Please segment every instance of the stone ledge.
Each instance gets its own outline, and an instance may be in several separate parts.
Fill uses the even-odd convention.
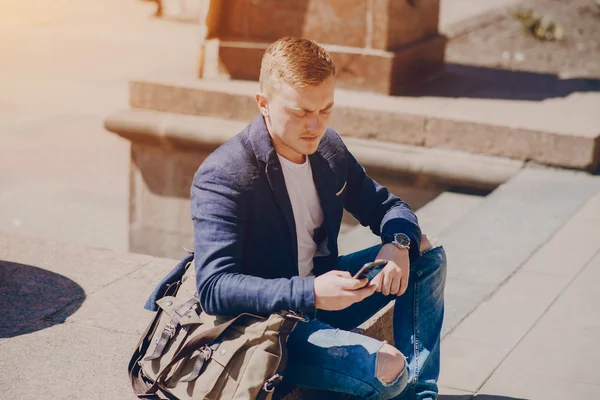
[[[425,97],[395,97],[337,89],[335,97],[336,107],[329,124],[344,137],[366,138],[416,146],[447,149],[541,163],[554,166],[595,171],[600,168],[600,133],[593,129],[594,118],[582,119],[586,114],[585,110],[570,113],[558,118],[555,114],[555,106],[550,106],[548,102],[513,102],[498,100],[477,101],[465,98]],[[130,82],[130,103],[133,108],[228,119],[249,122],[258,113],[254,97],[259,88],[257,83],[240,81],[187,79],[185,71],[175,74],[166,72],[148,79]]]
[[[406,180],[454,188],[475,189],[489,191],[508,180],[522,168],[523,163],[519,161],[440,149],[433,149],[348,137],[343,140],[360,162],[373,174],[398,178],[399,174]],[[162,147],[168,150],[211,152],[244,128],[244,123],[214,118],[174,114],[145,110],[129,110],[116,113],[108,117],[105,122],[105,128],[133,142]]]

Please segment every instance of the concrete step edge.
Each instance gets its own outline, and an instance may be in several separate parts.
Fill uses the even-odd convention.
[[[345,142],[350,150],[365,167],[380,174],[397,177],[401,173],[403,179],[424,181],[428,184],[464,189],[490,191],[516,174],[524,165],[523,161],[466,153],[453,150],[435,149],[372,140],[344,137]],[[148,110],[133,109],[118,112],[109,116],[105,121],[105,128],[110,131],[133,142],[138,142],[180,150],[197,150],[212,151],[244,128],[246,123],[211,117],[177,114]]]

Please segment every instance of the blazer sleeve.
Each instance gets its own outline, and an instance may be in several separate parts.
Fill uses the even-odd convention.
[[[421,233],[417,217],[409,205],[396,196],[390,193],[387,188],[379,184],[368,176],[365,170],[347,149],[347,186],[344,207],[364,226],[369,226],[372,232],[382,238],[390,234],[403,233],[411,239],[411,246],[409,252],[411,262],[415,261],[419,256]]]
[[[244,192],[235,182],[235,176],[224,171],[217,165],[207,166],[203,165],[196,174],[191,189],[191,210],[195,239],[195,261],[198,295],[202,309],[209,314],[228,315],[236,315],[243,312],[266,315],[283,310],[293,310],[313,313],[315,308],[314,289],[314,277],[300,277],[267,279],[249,275],[243,273],[244,256],[243,252],[246,233],[247,211],[244,202]]]

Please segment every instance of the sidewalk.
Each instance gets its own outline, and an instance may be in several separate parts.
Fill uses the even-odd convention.
[[[477,400],[487,399],[486,395],[511,396],[518,399],[542,399],[546,400],[595,399],[600,398],[600,379],[596,373],[600,352],[600,315],[597,311],[600,306],[600,292],[597,285],[600,273],[600,193],[590,200],[547,242],[489,299],[482,304],[446,337],[442,345],[442,374],[439,382],[447,394],[464,394],[479,393]]]
[[[463,273],[473,274],[467,259],[480,239],[460,240],[460,247],[447,233],[461,232],[460,225],[469,225],[473,219],[500,218],[485,210],[500,201],[492,198],[472,203],[457,220],[446,222],[441,236],[449,255],[449,275],[446,290],[446,317],[442,347],[441,399],[452,400],[466,399],[487,400],[536,399],[544,400],[597,399],[600,394],[600,379],[594,370],[600,353],[600,316],[596,311],[600,305],[600,295],[596,283],[600,275],[600,179],[580,172],[571,175],[572,197],[581,189],[588,200],[565,205],[566,220],[542,204],[537,217],[523,219],[525,223],[541,218],[550,221],[538,227],[542,236],[552,232],[546,240],[523,241],[523,249],[505,248],[489,254],[497,259],[514,260],[514,256],[504,257],[501,252],[529,252],[517,270],[462,321],[453,322],[465,307],[465,298],[457,295],[457,290],[476,292],[483,286],[464,287],[473,277],[457,278]],[[42,391],[50,398],[65,399],[132,398],[125,370],[130,353],[152,315],[141,307],[159,279],[172,268],[176,261],[46,241],[36,238],[0,233],[0,308],[4,317],[0,329],[0,385],[5,399],[35,399]],[[504,243],[516,233],[498,229],[498,225],[491,224],[489,233],[472,233],[495,243]],[[499,273],[491,257],[480,269],[487,276]],[[505,190],[503,204],[523,202],[510,191]],[[525,233],[536,229],[524,227]]]

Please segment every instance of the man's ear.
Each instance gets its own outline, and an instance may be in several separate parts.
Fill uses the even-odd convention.
[[[267,117],[269,113],[268,108],[268,100],[264,94],[264,93],[260,92],[256,94],[255,98],[259,109],[261,113],[264,117]]]

